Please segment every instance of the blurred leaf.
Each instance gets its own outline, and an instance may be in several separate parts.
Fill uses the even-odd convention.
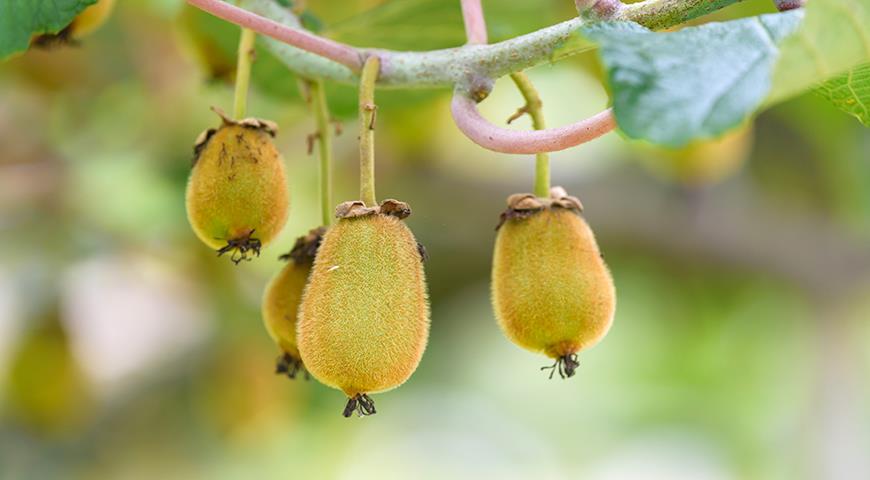
[[[456,46],[465,43],[465,35],[459,2],[445,2],[441,0],[406,0],[387,2],[347,19],[328,26],[322,33],[332,38],[358,46],[404,50],[423,50]]]
[[[815,91],[827,99],[841,110],[855,117],[866,126],[870,126],[870,64],[865,64],[836,77],[820,85]]]
[[[27,50],[32,35],[43,33],[56,33],[71,23],[77,14],[90,5],[94,4],[97,0],[0,0],[0,58],[4,59],[13,53]]]
[[[240,29],[236,26],[188,5],[183,8],[178,20],[183,36],[195,58],[209,80],[232,84],[235,76],[236,58]],[[297,102],[300,98],[294,75],[266,49],[258,45],[256,59],[252,67],[252,80],[253,88],[260,92],[282,100]]]
[[[186,47],[206,76],[208,80],[232,83],[235,74],[236,60],[236,52],[239,35],[239,29],[233,25],[217,18],[189,5],[185,5],[179,14],[177,24]]]
[[[674,147],[686,145],[692,139],[714,137],[740,124],[765,99],[770,86],[772,70],[779,51],[778,44],[798,27],[803,15],[800,10],[719,23],[711,23],[670,33],[657,33],[633,23],[623,22],[593,24],[582,29],[583,33],[601,46],[601,56],[606,67],[614,98],[614,110],[619,126],[629,137],[646,139],[656,143]]]
[[[870,0],[815,0],[807,3],[805,20],[796,34],[783,42],[780,59],[776,67],[773,85],[768,101],[773,102],[782,100],[802,92],[823,81],[845,72],[851,68],[870,61]]]

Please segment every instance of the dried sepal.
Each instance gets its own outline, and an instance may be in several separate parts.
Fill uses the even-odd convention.
[[[278,260],[287,261],[292,260],[298,263],[312,263],[315,258],[317,250],[326,231],[326,227],[318,227],[309,231],[306,235],[297,238],[292,249],[287,253],[280,256]]]
[[[196,164],[202,152],[212,137],[222,128],[229,126],[240,126],[262,131],[274,138],[277,134],[278,130],[278,126],[275,122],[268,120],[251,117],[239,120],[235,120],[229,117],[223,110],[215,106],[209,108],[221,118],[222,124],[220,127],[207,129],[200,133],[195,141],[193,149],[194,153],[192,164]]]
[[[411,213],[411,208],[407,203],[392,199],[386,199],[379,206],[367,207],[364,202],[358,200],[342,202],[336,207],[335,214],[336,218],[353,218],[380,214],[395,217],[401,219],[407,218]]]

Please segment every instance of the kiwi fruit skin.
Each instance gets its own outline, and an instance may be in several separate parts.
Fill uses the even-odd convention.
[[[573,354],[596,343],[605,336],[611,325],[615,310],[615,288],[609,271],[603,260],[591,229],[578,212],[552,205],[525,217],[507,219],[499,228],[495,244],[492,274],[492,299],[498,323],[507,337],[519,346],[534,352],[541,352],[554,359]]]
[[[297,239],[292,251],[278,258],[288,261],[283,267],[269,282],[264,292],[261,308],[264,324],[269,335],[285,355],[289,355],[294,361],[300,361],[300,356],[297,345],[296,329],[299,307],[304,289],[307,283],[318,247],[327,227],[319,227],[311,230],[308,234]]]
[[[319,248],[300,308],[297,336],[300,354],[307,369],[320,382],[343,391],[350,399],[362,394],[386,391],[404,383],[417,367],[427,344],[429,325],[429,310],[424,271],[416,240],[408,227],[396,217],[382,214],[339,219],[326,233]]]
[[[287,263],[270,281],[264,293],[262,304],[262,313],[265,326],[269,335],[282,351],[295,359],[300,359],[296,338],[296,330],[297,312],[312,266],[310,262],[299,262],[291,258]]]
[[[239,123],[229,123],[225,122],[219,129],[207,132],[205,140],[196,147],[198,151],[187,186],[186,199],[188,218],[195,233],[202,242],[214,249],[224,248],[231,241],[252,236],[265,246],[280,232],[286,221],[289,209],[289,196],[283,159],[272,141],[273,131]]]

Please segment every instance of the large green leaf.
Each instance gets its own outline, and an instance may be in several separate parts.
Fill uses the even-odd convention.
[[[796,34],[783,43],[781,57],[777,66],[773,84],[768,103],[782,100],[807,90],[821,82],[847,72],[851,68],[870,61],[870,0],[811,0],[806,8],[806,19]]]
[[[601,46],[600,53],[607,70],[616,118],[621,130],[630,137],[650,140],[655,143],[676,147],[683,146],[693,139],[714,137],[739,124],[758,107],[770,90],[772,71],[779,53],[779,46],[787,36],[797,29],[803,15],[799,10],[718,23],[712,23],[668,33],[657,33],[630,22],[597,23],[583,28],[581,33]]]
[[[846,73],[835,77],[816,88],[816,92],[825,97],[843,111],[855,117],[866,126],[870,126],[870,63],[850,70]]]
[[[4,59],[14,53],[26,50],[33,35],[44,33],[56,33],[71,23],[75,16],[89,5],[94,4],[98,0],[0,0],[0,59]]]

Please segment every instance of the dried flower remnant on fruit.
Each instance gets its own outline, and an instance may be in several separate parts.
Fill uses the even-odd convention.
[[[294,379],[302,371],[306,379],[310,377],[302,361],[298,348],[296,335],[299,305],[319,246],[326,228],[320,227],[311,230],[304,236],[298,238],[290,252],[279,257],[287,263],[270,281],[265,290],[261,307],[265,328],[282,353],[277,360],[276,373]]]
[[[578,199],[567,195],[563,189],[554,187],[549,198],[538,198],[531,194],[517,194],[509,197],[507,210],[501,215],[495,246],[492,276],[492,299],[498,322],[507,337],[522,348],[542,353],[554,359],[554,365],[542,368],[551,370],[550,379],[558,372],[562,379],[573,376],[578,365],[577,352],[595,344],[605,335],[611,324],[615,307],[615,293],[611,276],[603,260],[591,230],[581,216],[582,205]]]
[[[200,134],[194,147],[194,158],[186,194],[186,204],[189,221],[194,231],[203,243],[216,250],[219,256],[228,255],[235,264],[251,259],[279,233],[286,220],[289,207],[289,196],[283,159],[272,142],[278,128],[273,122],[251,118],[236,121],[229,118],[220,110],[213,109],[222,119],[221,127],[209,129]]]
[[[429,327],[429,308],[420,249],[412,233],[402,220],[412,211],[406,204],[395,200],[386,200],[379,205],[368,207],[361,201],[345,202],[336,207],[337,222],[324,235],[299,311],[298,341],[300,354],[309,372],[322,383],[343,391],[349,398],[343,415],[350,416],[355,412],[362,416],[375,414],[374,403],[368,395],[396,388],[409,378],[419,363],[427,342]]]
[[[359,417],[377,414],[374,403],[367,394],[359,394],[350,398],[349,397],[343,413],[344,418],[349,418],[356,411]]]

